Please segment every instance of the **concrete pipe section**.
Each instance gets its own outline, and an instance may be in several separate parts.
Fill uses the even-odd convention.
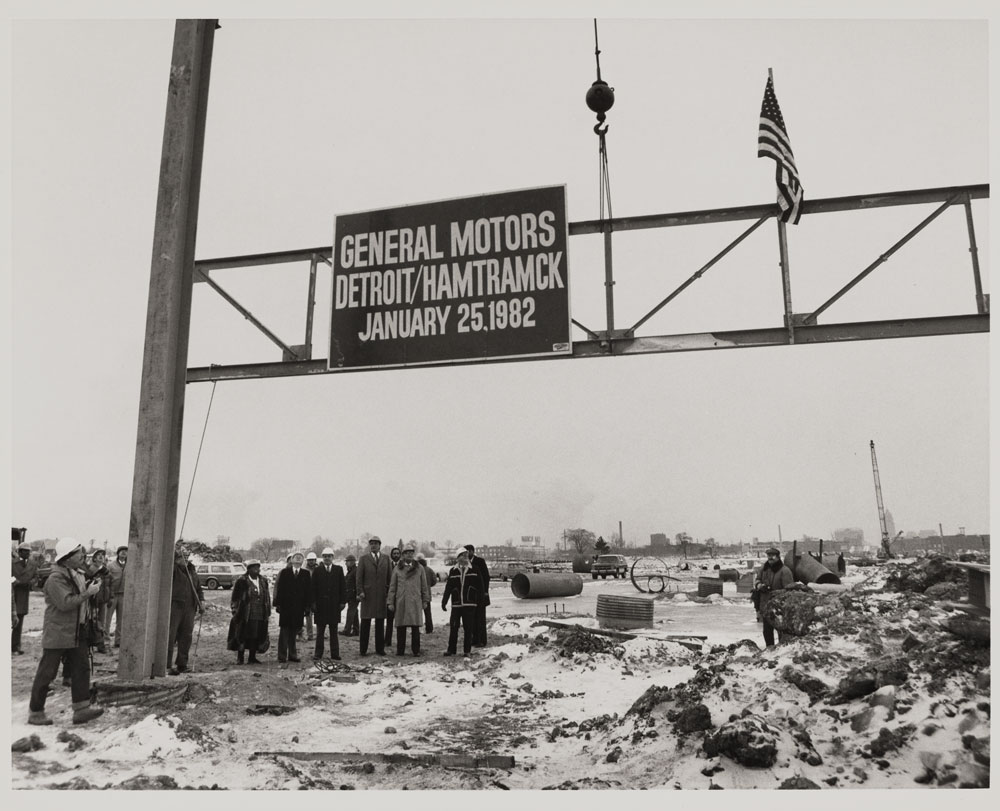
[[[572,596],[582,593],[583,581],[579,575],[558,573],[517,573],[511,580],[512,593],[518,598],[529,599]]]
[[[796,558],[792,551],[785,556],[785,565],[791,569],[796,580],[805,584],[814,583],[839,585],[841,581],[838,575],[833,572],[809,554],[801,554]]]

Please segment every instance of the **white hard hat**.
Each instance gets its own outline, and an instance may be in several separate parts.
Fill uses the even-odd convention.
[[[309,552],[306,556],[306,560],[316,560],[317,556],[315,552]]]
[[[78,549],[82,548],[82,544],[75,539],[70,537],[58,539],[55,550],[55,560],[59,562],[73,553]]]
[[[322,551],[321,555],[331,555],[331,557],[334,553],[331,547],[325,547]]]

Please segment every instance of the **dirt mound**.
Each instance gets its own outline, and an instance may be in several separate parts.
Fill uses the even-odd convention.
[[[954,584],[958,595],[964,597],[968,596],[968,576],[963,568],[955,565],[951,559],[942,555],[935,555],[912,563],[889,564],[889,572],[885,586],[885,591],[908,591],[922,593],[927,591],[929,587],[946,582]]]

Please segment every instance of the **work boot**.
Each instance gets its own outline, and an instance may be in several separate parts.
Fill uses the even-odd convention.
[[[103,714],[103,709],[92,706],[88,706],[74,711],[72,720],[73,724],[81,724],[86,723],[98,717]]]
[[[254,654],[250,654],[248,661],[249,664],[259,664],[260,662],[256,657]]]
[[[245,664],[244,651],[239,649],[237,659],[237,665],[241,665]]]
[[[44,711],[30,711],[27,723],[31,725],[52,725],[53,721],[45,715]]]

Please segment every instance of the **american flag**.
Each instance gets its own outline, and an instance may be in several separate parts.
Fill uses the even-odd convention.
[[[758,142],[758,157],[772,158],[776,163],[777,202],[781,210],[780,219],[787,223],[797,224],[800,217],[803,192],[784,121],[774,91],[772,77],[768,77],[760,114]]]

